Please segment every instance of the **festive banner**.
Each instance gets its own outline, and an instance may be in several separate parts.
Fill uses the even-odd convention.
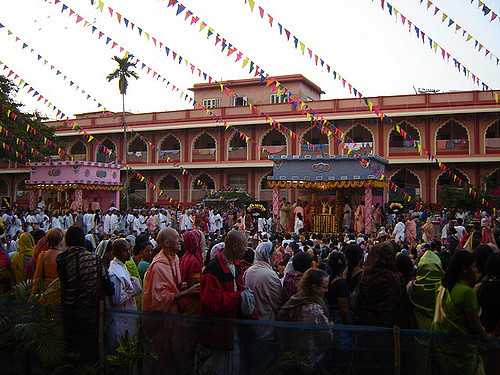
[[[112,50],[116,48],[121,52],[127,55],[132,54],[136,57],[134,61],[141,70],[147,75],[164,84],[167,89],[170,88],[172,92],[176,92],[182,100],[190,104],[194,102],[194,100],[186,90],[183,90],[178,86],[174,84],[166,77],[156,72],[157,71],[140,59],[136,55],[125,48],[109,36],[100,30],[90,22],[80,15],[70,7],[58,0],[53,3],[48,3],[59,8],[59,4],[61,4],[59,15],[65,15],[74,20],[76,25],[77,24],[90,31],[91,35],[97,38],[97,40],[101,40],[105,41],[105,45],[108,46]]]
[[[0,22],[0,31],[5,30],[8,36],[12,36],[17,44],[21,49],[29,52],[37,61],[50,68],[51,72],[57,76],[55,77],[61,78],[67,85],[75,90],[85,96],[87,101],[92,101],[97,105],[97,109],[103,107],[100,101],[99,101],[85,90],[81,88],[79,84],[72,80],[60,69],[52,64],[43,56],[38,52],[33,49],[28,43],[23,40],[16,34],[10,29],[5,26],[5,24]]]
[[[164,56],[170,60],[169,56],[171,56],[173,62],[178,62],[179,65],[183,65],[192,75],[196,75],[200,78],[212,82],[213,78],[198,66],[194,64],[187,58],[183,56],[172,48],[171,48],[163,41],[136,23],[133,22],[131,18],[124,14],[119,12],[111,7],[106,5],[103,0],[96,1],[94,0],[90,0],[91,4],[96,6],[96,7],[101,13],[106,14],[112,19],[116,21],[119,24],[132,31],[136,31],[138,36],[153,44],[154,47],[159,49],[164,52]],[[104,11],[104,8],[107,8],[108,12]]]
[[[498,21],[500,24],[500,20],[499,13],[492,10],[492,8],[486,5],[484,1],[480,0],[477,0],[477,9],[478,9],[482,12],[484,17],[488,18],[490,23],[494,21]],[[470,3],[472,6],[475,1],[476,0],[471,0]],[[463,0],[467,2],[469,1],[467,0]]]
[[[479,53],[484,52],[484,57],[488,57],[492,61],[499,67],[500,62],[500,58],[492,52],[491,48],[490,48],[481,42],[462,26],[458,24],[455,20],[450,17],[441,9],[437,7],[430,0],[426,0],[426,8],[433,16],[437,16],[441,21],[449,30],[453,31],[455,35],[461,36],[465,41],[466,43],[470,42],[469,45],[475,50]],[[394,14],[397,20],[399,12],[394,8]],[[420,2],[421,5],[424,1],[423,0],[415,0]],[[500,33],[500,30],[497,31]]]
[[[392,17],[392,16],[396,15],[396,21],[399,18],[403,27],[408,26],[408,32],[413,32],[413,34],[417,39],[422,41],[422,46],[428,44],[430,49],[436,54],[439,52],[440,57],[447,62],[453,61],[454,68],[460,73],[463,73],[466,78],[471,78],[475,85],[476,85],[484,90],[490,90],[490,86],[482,80],[459,60],[458,58],[454,56],[422,29],[417,26],[417,25],[388,2],[385,2],[386,6],[384,8],[384,1],[381,1],[381,10],[384,11],[387,9],[387,14]],[[435,15],[439,10],[439,8],[434,8]],[[469,37],[467,37],[467,41],[470,41]],[[428,3],[433,4],[429,0]],[[469,33],[468,36],[472,38]]]
[[[12,80],[19,88],[21,90],[27,89],[26,92],[27,94],[31,94],[33,98],[37,98],[37,102],[40,102],[52,111],[57,113],[57,118],[63,119],[67,115],[59,109],[50,101],[38,91],[34,88],[18,74],[13,70],[6,65],[0,60],[0,68],[3,66],[2,72],[5,77]],[[19,82],[15,81],[19,80]]]

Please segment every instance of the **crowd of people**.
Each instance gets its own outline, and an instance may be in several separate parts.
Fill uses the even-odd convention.
[[[159,325],[157,318],[143,321],[143,329],[160,355],[148,362],[152,374],[167,368],[180,374],[210,374],[241,373],[243,367],[266,368],[276,360],[277,347],[301,352],[312,369],[333,356],[347,367],[349,363],[337,353],[349,349],[349,340],[327,329],[332,324],[411,328],[480,337],[500,336],[500,253],[497,244],[500,239],[500,223],[493,213],[445,210],[437,217],[424,210],[404,214],[380,211],[380,219],[370,231],[360,233],[355,223],[344,220],[342,232],[334,235],[313,234],[298,225],[292,231],[283,220],[252,220],[241,210],[213,210],[201,207],[182,212],[161,208],[122,212],[112,206],[105,214],[95,211],[69,213],[4,209],[1,217],[2,245],[0,252],[0,288],[5,294],[17,283],[32,280],[32,301],[39,303],[61,305],[66,344],[84,360],[92,361],[97,359],[98,310],[102,300],[112,311],[179,314],[191,317],[258,320],[268,323],[255,325],[253,333],[257,353],[242,353],[239,349],[241,334],[229,324],[206,324],[195,332],[189,345],[177,345],[175,325]],[[441,350],[426,352],[439,374],[474,374],[492,362],[485,362],[477,346],[460,347],[443,344]],[[109,340],[113,348],[124,334],[137,335],[140,314],[115,314],[109,322]],[[324,330],[281,333],[271,324],[275,321],[300,322],[306,327],[321,326]],[[295,222],[303,220],[304,211],[296,210]],[[337,354],[330,352],[334,342]],[[418,363],[432,363],[418,358]]]

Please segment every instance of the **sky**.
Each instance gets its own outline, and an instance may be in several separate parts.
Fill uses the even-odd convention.
[[[323,99],[351,97],[349,92],[330,74],[316,66],[306,52],[304,56],[278,30],[278,22],[287,28],[366,96],[398,95],[414,93],[414,87],[446,91],[480,89],[455,69],[452,62],[443,61],[439,52],[435,53],[396,18],[381,10],[380,0],[256,0],[253,14],[244,0],[182,0],[184,5],[229,41],[271,75],[302,74],[320,86],[325,93]],[[111,111],[121,111],[121,103],[117,82],[108,83],[105,76],[116,67],[111,57],[121,55],[117,47],[113,49],[81,22],[76,25],[74,14],[70,19],[68,10],[61,14],[62,1],[55,6],[53,0],[4,0],[0,20],[6,27],[0,30],[0,60],[70,117],[75,114],[100,110],[95,103],[76,91],[54,72],[58,69]],[[102,13],[88,0],[62,0],[79,14],[184,91],[204,79],[176,62],[135,30],[118,23],[115,15],[111,19],[107,6],[111,7],[218,80],[252,78],[248,71],[214,46],[214,36],[207,40],[206,34],[184,20],[184,12],[177,16],[174,8],[167,8],[168,0],[104,0],[105,7]],[[460,32],[455,32],[455,24],[448,28],[448,19],[442,24],[442,11],[484,44],[495,56],[500,56],[500,21],[489,22],[478,7],[475,0],[439,0],[427,11],[427,0],[394,0],[390,3],[491,87],[500,90],[500,65],[475,49],[473,40],[467,43]],[[140,79],[131,81],[126,99],[126,110],[136,113],[185,109],[193,107],[144,71],[137,69]],[[52,119],[56,114],[25,92],[17,93],[16,98],[28,110],[37,110]],[[269,27],[266,14],[261,20],[258,5],[274,17],[273,28]],[[499,15],[500,0],[486,0],[486,4]],[[22,50],[22,44],[7,34],[8,28],[30,46]],[[30,52],[31,47],[49,62],[45,65]],[[434,5],[442,10],[434,16]],[[58,67],[51,72],[49,65]],[[5,75],[8,71],[0,70]]]

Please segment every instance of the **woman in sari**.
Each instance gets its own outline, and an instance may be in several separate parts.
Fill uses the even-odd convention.
[[[4,293],[10,290],[12,282],[12,274],[10,268],[10,261],[9,257],[3,247],[0,246],[0,293]]]
[[[180,270],[182,283],[180,287],[185,288],[190,287],[200,282],[203,263],[202,247],[203,239],[203,235],[201,231],[197,230],[191,230],[183,233],[184,253],[180,260]],[[199,295],[187,295],[177,301],[181,313],[192,315],[199,315],[201,306]]]
[[[426,219],[426,223],[422,226],[422,230],[423,234],[422,238],[424,242],[430,242],[434,239],[435,235],[434,225],[432,222],[430,217]]]
[[[28,267],[32,258],[35,245],[34,240],[30,233],[25,232],[20,235],[18,242],[18,248],[16,252],[12,255],[11,261],[11,265],[14,276],[15,282],[18,283],[26,280],[32,277],[33,270]]]
[[[33,279],[32,297],[33,297],[40,293],[44,295],[41,301],[50,304],[60,304],[60,288],[57,284],[58,279],[56,259],[57,257],[64,248],[63,238],[64,234],[62,230],[58,228],[55,228],[48,231],[47,235],[44,238],[49,249],[39,254],[36,266],[35,273]]]
[[[463,250],[455,253],[447,270],[437,296],[434,319],[432,325],[432,330],[443,334],[486,336],[485,331],[481,324],[479,316],[479,304],[473,288],[477,277],[477,272],[474,257],[470,252]],[[483,366],[477,343],[473,343],[471,337],[448,339],[440,340],[439,336],[435,336],[435,341],[434,353],[439,373],[448,374],[473,375],[481,372]]]

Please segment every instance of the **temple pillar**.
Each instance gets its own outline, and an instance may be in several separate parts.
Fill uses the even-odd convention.
[[[279,219],[280,199],[280,192],[278,187],[274,187],[273,189],[272,198],[272,205],[273,221],[275,225],[276,231],[278,227],[279,229],[279,224],[280,220]]]
[[[372,202],[373,194],[372,187],[369,183],[365,188],[364,197],[364,224],[365,234],[370,234],[372,226],[372,214],[373,206]]]
[[[34,210],[36,207],[37,199],[37,195],[38,191],[36,191],[30,190],[28,194],[29,198],[29,208],[30,210]]]
[[[114,206],[118,209],[119,209],[120,203],[120,192],[118,189],[116,192],[115,190],[114,199]]]
[[[83,193],[82,189],[76,189],[74,195],[74,199],[78,208],[81,209],[83,206]]]

